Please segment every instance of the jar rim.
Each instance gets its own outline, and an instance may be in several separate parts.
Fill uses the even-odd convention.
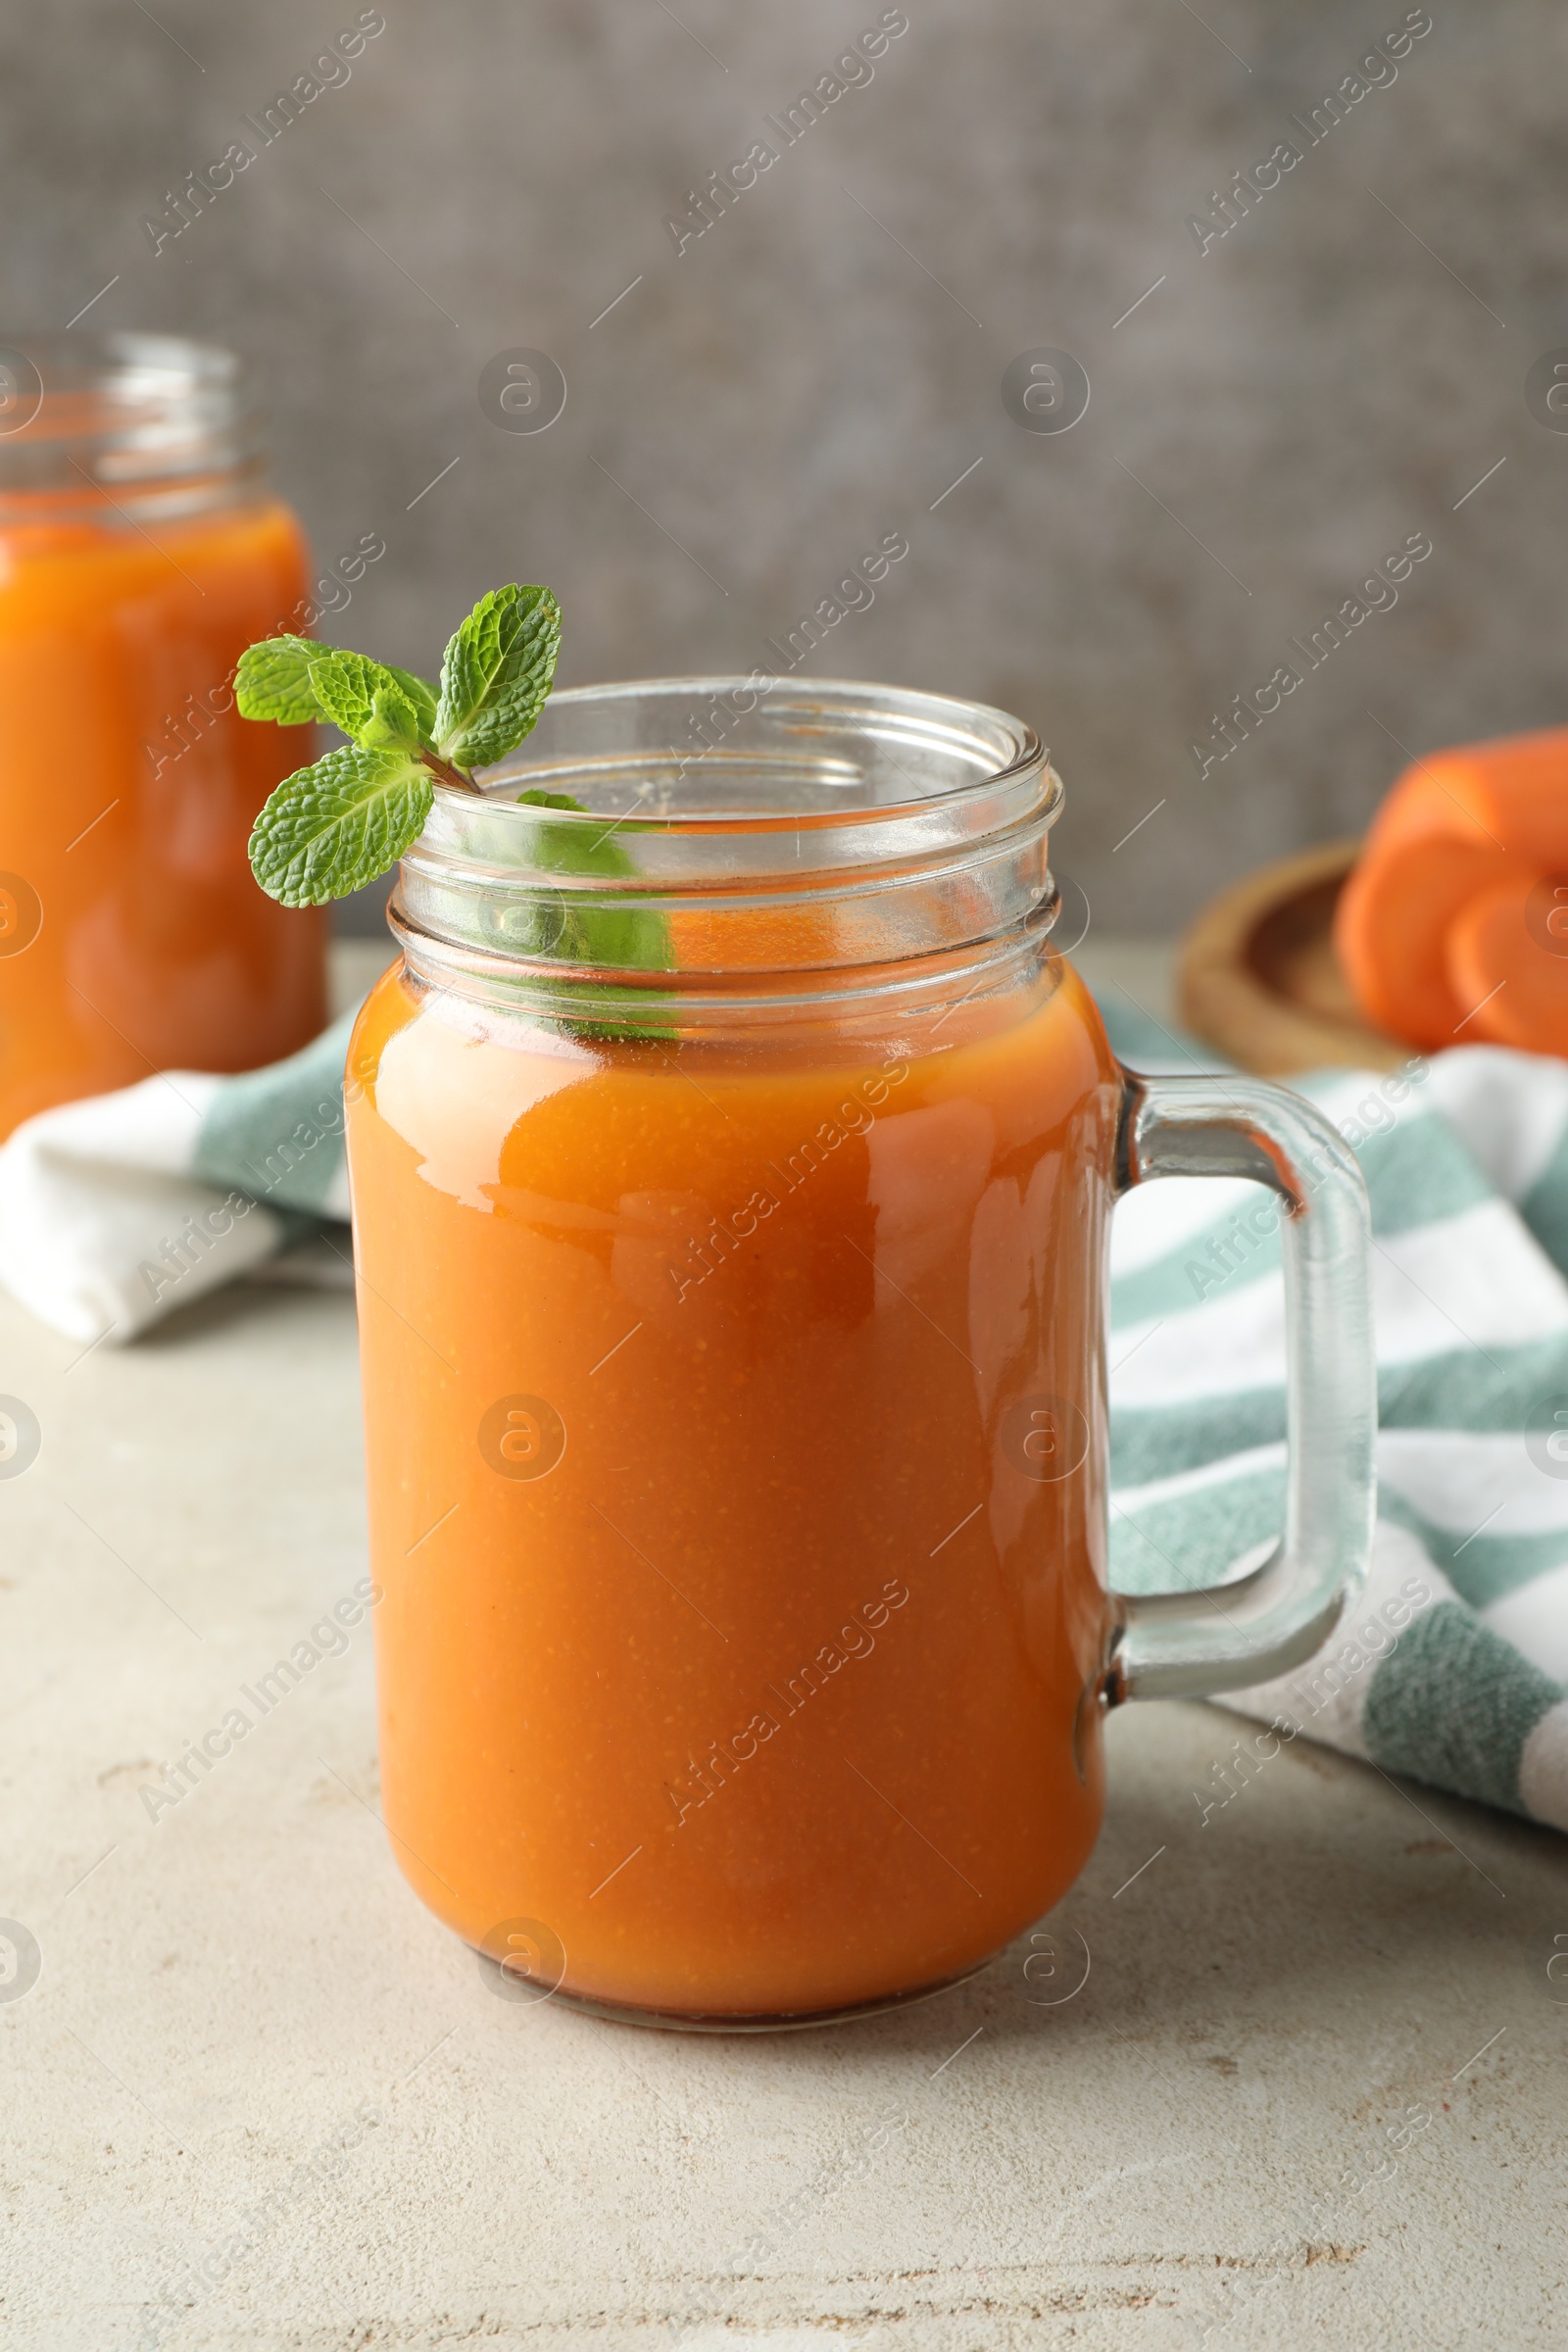
[[[552,693],[536,730],[519,750],[478,776],[485,808],[495,814],[516,806],[515,831],[518,849],[526,847],[538,810],[508,801],[509,788],[538,789],[549,776],[612,779],[616,769],[643,774],[661,755],[649,745],[591,752],[553,750],[551,740],[562,719],[613,711],[630,701],[683,703],[724,708],[737,723],[746,720],[763,697],[791,710],[794,725],[823,732],[834,719],[880,720],[885,728],[924,726],[929,749],[944,748],[955,760],[970,746],[970,772],[946,788],[855,806],[841,801],[817,808],[628,808],[615,816],[616,833],[709,836],[734,831],[763,834],[889,822],[1039,776],[1042,792],[1039,813],[1051,820],[1058,813],[1064,790],[1036,728],[997,707],[968,699],[859,679],[792,680],[756,668],[752,672],[606,681]],[[723,745],[692,750],[671,744],[666,754],[677,781]],[[601,825],[606,809],[551,811],[569,834]],[[475,805],[471,794],[438,783],[436,804],[459,818]],[[750,710],[734,710],[742,694],[753,698]]]
[[[1033,727],[989,705],[859,680],[805,680],[755,670],[746,677],[663,678],[572,689],[551,699],[522,751],[483,774],[479,793],[438,785],[424,831],[404,857],[390,914],[406,955],[419,969],[479,993],[545,982],[555,1003],[584,990],[737,992],[760,1004],[787,990],[886,988],[891,971],[937,967],[1049,922],[1056,905],[1047,845],[1064,791]],[[697,706],[698,748],[673,742],[671,719]],[[566,808],[518,797],[541,786],[571,792]]]
[[[130,330],[6,332],[0,328],[0,496],[31,491],[101,495],[120,486],[134,494],[254,468],[262,454],[264,419],[251,368],[240,355],[224,347],[177,335]]]

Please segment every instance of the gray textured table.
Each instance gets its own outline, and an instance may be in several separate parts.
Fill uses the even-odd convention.
[[[969,1984],[909,2012],[832,2032],[765,2039],[663,2037],[501,1998],[403,1886],[378,1822],[368,1629],[362,1625],[156,1822],[137,1795],[366,1575],[353,1305],[347,1295],[249,1288],[197,1305],[134,1350],[80,1352],[7,1306],[0,1313],[0,1387],[33,1404],[45,1445],[28,1474],[0,1483],[0,1750],[5,1831],[0,1909],[35,1939],[0,1990],[5,2206],[0,2328],[14,2347],[942,2347],[1519,2346],[1560,2343],[1568,2000],[1564,1841],[1296,1742],[1204,1824],[1196,1801],[1241,1728],[1218,1709],[1152,1704],[1112,1720],[1110,1818],[1087,1875],[1053,1919]],[[1143,1002],[1159,975],[1149,956],[1124,965]],[[1119,969],[1114,946],[1084,958],[1101,981]]]

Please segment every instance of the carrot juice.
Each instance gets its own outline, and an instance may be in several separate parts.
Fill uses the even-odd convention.
[[[349,1054],[348,1123],[362,1321],[385,1817],[398,1862],[425,1903],[471,1944],[592,2005],[675,2022],[799,2021],[932,1988],[970,1970],[1056,1901],[1086,1861],[1103,1807],[1100,1690],[1107,1652],[1102,1280],[1121,1078],[1082,983],[1040,940],[1005,986],[866,1035],[823,1013],[785,1032],[632,1040],[539,1021],[394,967],[367,1002]]]
[[[306,548],[289,509],[263,493],[212,423],[213,386],[181,442],[178,368],[108,366],[96,380],[44,391],[35,416],[0,437],[0,1134],[59,1101],[131,1084],[166,1066],[236,1071],[272,1060],[307,1043],[324,1021],[324,916],[284,910],[253,888],[245,854],[250,826],[272,785],[311,758],[313,730],[247,727],[234,710],[230,676],[245,646],[299,617],[306,584]]]

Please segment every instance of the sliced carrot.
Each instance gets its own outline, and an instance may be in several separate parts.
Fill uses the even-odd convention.
[[[1482,841],[1436,833],[1367,849],[1341,894],[1335,920],[1335,946],[1364,1017],[1394,1036],[1430,1051],[1463,1041],[1460,1024],[1476,999],[1461,999],[1451,983],[1446,957],[1446,935],[1466,904],[1498,883],[1518,881],[1528,889],[1536,870]]]
[[[1568,729],[1558,728],[1469,747],[1461,757],[1470,764],[1479,796],[1474,805],[1483,821],[1506,850],[1546,869],[1568,869]]]
[[[1362,849],[1364,858],[1375,858],[1408,842],[1446,835],[1471,840],[1484,847],[1504,847],[1491,835],[1491,810],[1480,774],[1462,754],[1441,753],[1406,769],[1391,789],[1376,813]]]
[[[1468,1007],[1459,1042],[1493,1042],[1544,1054],[1568,1055],[1568,878],[1513,878],[1495,883],[1469,902],[1448,926],[1445,960],[1451,990]]]
[[[1445,832],[1489,839],[1494,846],[1548,868],[1568,867],[1568,728],[1559,728],[1444,750],[1413,763],[1396,781],[1376,816],[1365,846],[1371,855],[1404,840]]]
[[[1410,1042],[1435,1049],[1453,1042],[1456,1029],[1487,990],[1457,987],[1446,950],[1446,933],[1468,900],[1511,882],[1525,905],[1531,882],[1543,871],[1568,871],[1568,727],[1447,749],[1412,763],[1396,782],[1373,822],[1355,870],[1342,895],[1336,922],[1336,947],[1362,1012],[1370,1021]],[[1467,975],[1474,970],[1474,950],[1458,950]]]

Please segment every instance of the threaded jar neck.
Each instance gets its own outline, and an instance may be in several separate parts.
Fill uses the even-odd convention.
[[[1022,930],[1048,926],[1055,907],[1047,844],[1063,791],[1033,729],[994,709],[908,690],[840,681],[811,683],[752,676],[645,681],[573,690],[554,696],[520,753],[484,777],[480,796],[439,787],[429,823],[404,861],[391,916],[412,967],[432,982],[509,1001],[534,983],[570,994],[642,991],[669,1003],[808,1000],[912,985],[939,966],[1010,950]],[[528,803],[528,792],[569,798],[575,809]]]
[[[113,523],[176,517],[254,497],[262,486],[266,463],[263,420],[247,366],[232,352],[169,335],[73,332],[0,337],[0,525],[38,520]]]

